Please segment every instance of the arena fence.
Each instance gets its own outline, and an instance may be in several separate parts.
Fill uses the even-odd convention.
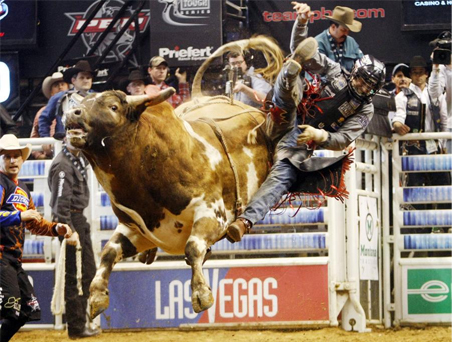
[[[408,161],[397,154],[392,142],[370,135],[356,141],[355,161],[345,180],[350,197],[343,203],[328,199],[321,208],[313,209],[302,208],[296,215],[297,203],[268,214],[240,243],[231,244],[223,239],[212,248],[213,257],[204,264],[204,271],[215,297],[215,305],[205,312],[196,315],[191,307],[190,290],[191,269],[186,265],[183,256],[171,256],[159,250],[157,260],[151,265],[144,265],[133,259],[127,259],[115,266],[110,279],[110,308],[97,320],[102,329],[128,329],[190,327],[259,327],[338,326],[340,321],[343,330],[368,331],[367,325],[384,323],[386,327],[413,322],[450,322],[450,283],[451,262],[450,257],[426,255],[415,257],[420,248],[428,253],[432,246],[450,246],[450,233],[436,234],[431,238],[419,237],[415,234],[400,234],[401,227],[409,222],[417,222],[419,213],[405,210],[399,194],[406,194],[411,199],[420,195],[415,191],[401,187],[394,181],[393,218],[389,213],[392,190],[390,182],[390,150],[394,151],[393,180],[401,173],[410,171],[402,168]],[[26,236],[24,267],[32,276],[44,316],[38,324],[27,324],[32,328],[52,327],[58,329],[64,328],[62,315],[54,317],[50,312],[50,304],[55,278],[55,261],[58,257],[59,244],[56,238]],[[90,205],[85,213],[91,224],[93,244],[97,257],[116,226],[117,220],[112,211],[109,199],[91,172],[89,176],[91,193]],[[51,161],[30,161],[25,162],[20,175],[30,186],[34,202],[47,219],[51,219],[47,178]],[[449,276],[449,280],[438,282],[436,278],[418,288],[413,287],[410,279],[422,273],[421,267],[426,270],[438,270],[437,274]],[[426,315],[410,312],[410,302],[419,298],[430,298],[431,307]],[[450,210],[446,212],[434,208],[436,214],[432,216],[424,215],[430,219],[449,216],[441,226],[435,220],[435,226],[450,227]],[[23,144],[30,142],[37,148],[43,144],[54,143],[54,139],[20,139]],[[450,155],[431,157],[446,166],[445,170],[451,170]],[[446,193],[439,202],[450,202],[450,187],[445,186]],[[442,306],[444,295],[449,303],[448,309]],[[419,157],[431,166],[429,156]],[[316,151],[323,155],[332,155],[331,151]],[[430,192],[442,194],[442,188]],[[431,221],[423,221],[425,226],[431,226]],[[55,149],[62,147],[57,143]]]

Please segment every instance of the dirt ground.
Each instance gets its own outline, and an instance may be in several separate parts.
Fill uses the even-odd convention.
[[[227,341],[248,342],[271,342],[275,341],[282,342],[288,341],[305,342],[317,342],[321,341],[336,342],[367,342],[371,341],[386,342],[414,342],[418,341],[429,342],[447,342],[452,341],[451,334],[451,327],[427,327],[405,328],[386,330],[373,327],[372,332],[364,333],[345,332],[339,328],[327,328],[316,330],[218,330],[193,331],[173,330],[155,330],[120,332],[105,332],[98,336],[86,339],[82,341],[109,342],[181,342],[223,342]],[[65,331],[45,330],[32,330],[18,333],[11,341],[16,342],[57,342],[71,341]]]

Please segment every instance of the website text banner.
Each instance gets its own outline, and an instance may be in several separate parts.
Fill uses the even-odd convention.
[[[169,63],[170,67],[181,66],[188,66],[201,65],[203,61],[209,57],[222,43],[222,0],[175,0],[173,1],[150,1],[151,17],[150,33],[151,45],[151,56],[159,55],[164,58]]]
[[[328,265],[298,265],[291,266],[204,268],[204,274],[214,296],[215,304],[208,310],[198,314],[193,311],[191,300],[191,272],[189,268],[166,270],[120,271],[112,272],[109,285],[110,307],[102,316],[102,329],[169,327],[177,327],[184,324],[246,323],[312,321],[328,320]]]

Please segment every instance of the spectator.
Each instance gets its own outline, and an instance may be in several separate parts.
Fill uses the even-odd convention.
[[[7,134],[0,139],[0,231],[0,317],[2,321],[0,336],[2,342],[8,342],[18,330],[28,321],[40,320],[41,310],[32,285],[27,274],[22,267],[22,260],[25,232],[25,228],[35,235],[55,236],[60,235],[68,239],[68,244],[76,245],[76,236],[68,225],[45,220],[35,208],[30,192],[25,183],[18,178],[19,173],[24,162],[31,154],[31,145],[21,146],[15,135]]]
[[[394,129],[397,134],[404,135],[410,132],[416,133],[423,132],[433,132],[446,131],[447,123],[447,112],[445,100],[442,96],[437,102],[429,94],[427,81],[428,77],[427,64],[425,60],[422,56],[414,56],[410,63],[410,75],[412,82],[408,88],[402,88],[402,91],[396,97],[396,103],[397,111],[392,123]],[[438,152],[438,147],[436,143],[426,146],[424,142],[416,142],[416,148],[423,152],[422,154]],[[425,117],[423,114],[425,108]]]
[[[393,69],[392,74],[392,79],[391,79],[395,86],[394,90],[390,93],[396,95],[400,92],[402,88],[406,88],[410,86],[411,80],[409,77],[409,66],[405,64],[401,63],[396,65]]]
[[[243,54],[236,52],[230,52],[227,56],[228,63],[233,68],[240,68],[240,73],[244,76],[243,79],[236,82],[234,87],[232,90],[234,94],[234,99],[242,102],[248,105],[259,108],[262,106],[267,94],[271,89],[271,85],[259,74],[254,74],[254,66],[249,68]],[[244,82],[245,78],[249,80],[249,85]]]
[[[155,56],[150,59],[148,70],[149,75],[151,79],[151,83],[156,86],[161,90],[165,89],[169,87],[169,85],[165,83],[168,75],[168,64],[164,58],[159,56]],[[180,69],[177,67],[175,74],[178,81],[178,92],[172,96],[167,100],[175,109],[181,104],[189,100],[190,96],[189,85],[187,82],[187,72],[180,73]],[[148,86],[146,89],[147,93],[149,91],[153,92],[152,87]]]
[[[448,118],[447,125],[447,131],[452,133],[452,64],[433,64],[433,69],[429,81],[428,89],[433,99],[438,99],[442,96],[444,96],[446,101]],[[429,43],[434,46],[436,51],[437,48],[446,48],[451,49],[451,45],[452,37],[450,31],[445,31],[440,34],[438,38]],[[448,153],[451,153],[452,149],[452,140],[448,139],[446,143],[446,148]]]
[[[56,94],[60,92],[69,90],[69,84],[63,80],[63,74],[59,72],[56,72],[51,75],[45,78],[42,85],[42,91],[46,98],[49,99]],[[50,145],[43,145],[42,147],[43,151],[33,151],[32,156],[36,159],[51,159],[53,156],[53,152]],[[39,138],[39,119],[46,106],[43,106],[37,113],[33,122],[33,125],[30,137],[33,138]],[[54,119],[50,127],[50,135],[52,138],[55,132],[56,119]]]
[[[17,136],[18,134],[18,130],[17,126],[15,122],[11,117],[7,110],[0,104],[0,137],[1,137],[6,134],[13,134]]]
[[[50,137],[50,128],[53,120],[56,118],[56,125],[54,137],[61,140],[65,134],[65,130],[61,120],[61,117],[64,111],[72,108],[77,103],[72,98],[72,94],[76,93],[84,97],[91,92],[92,83],[95,72],[91,68],[89,62],[85,60],[80,60],[72,67],[67,69],[63,74],[64,81],[73,85],[74,89],[63,92],[60,92],[51,97],[46,108],[41,115],[38,121],[39,123],[39,135],[42,137]]]
[[[144,95],[145,93],[145,89],[147,82],[148,84],[147,78],[141,70],[137,68],[130,71],[127,81],[126,89],[128,94],[133,95]]]
[[[83,295],[79,297],[77,285],[76,248],[69,245],[66,250],[66,265],[65,288],[66,314],[69,337],[73,339],[98,335],[99,331],[86,327],[86,312],[88,301],[90,284],[95,274],[96,269],[90,233],[90,226],[83,212],[89,203],[89,191],[87,179],[87,171],[88,163],[79,150],[67,142],[63,149],[53,160],[49,173],[48,182],[51,193],[50,205],[52,209],[53,219],[58,222],[67,222],[71,229],[78,233],[82,250],[82,285]]]
[[[336,6],[333,11],[332,16],[325,16],[330,19],[330,25],[331,26],[315,37],[319,44],[319,52],[324,54],[329,58],[338,63],[347,71],[351,71],[354,65],[355,61],[363,57],[363,54],[354,38],[349,36],[349,32],[361,32],[362,23],[358,21],[354,20],[354,10],[350,8],[341,6]],[[299,20],[299,25],[301,25]]]
[[[343,73],[339,64],[329,59],[318,51],[318,42],[313,38],[308,38],[306,25],[311,15],[310,6],[300,3],[292,2],[298,15],[292,34],[291,46],[297,46],[291,58],[286,62],[279,74],[275,85],[267,128],[269,136],[276,144],[274,163],[267,178],[252,198],[242,214],[227,229],[228,239],[233,242],[240,241],[244,233],[248,232],[255,223],[263,218],[266,214],[296,182],[299,174],[321,169],[329,166],[324,158],[310,158],[316,148],[335,150],[342,150],[362,134],[372,118],[374,109],[370,100],[385,82],[385,65],[368,54],[357,61],[350,75]],[[299,74],[302,68],[314,74],[321,76],[324,81],[316,90],[306,90],[307,96],[303,98],[298,84]],[[318,100],[315,104],[311,102],[314,98]]]

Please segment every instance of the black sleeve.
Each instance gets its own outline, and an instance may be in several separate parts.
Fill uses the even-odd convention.
[[[51,199],[50,204],[52,208],[52,212],[55,221],[68,224],[73,228],[70,211],[73,193],[72,191],[72,187],[74,183],[74,177],[72,168],[62,163],[57,163],[52,165],[49,175],[49,185],[51,193]]]

